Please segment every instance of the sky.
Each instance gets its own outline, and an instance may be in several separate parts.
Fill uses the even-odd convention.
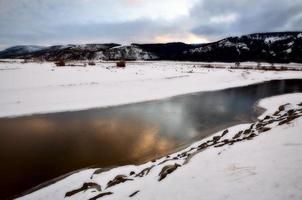
[[[106,43],[113,42],[123,44],[139,43],[170,42],[176,41],[190,43],[201,43],[214,41],[226,37],[259,32],[282,31],[302,31],[302,0],[296,0],[0,0],[0,49],[15,45],[41,45],[99,43]]]

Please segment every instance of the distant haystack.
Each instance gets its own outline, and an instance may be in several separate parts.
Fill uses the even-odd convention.
[[[56,60],[55,65],[59,67],[64,66],[65,66],[65,61],[62,59],[57,61]]]
[[[121,67],[122,68],[126,67],[126,62],[123,60],[119,61],[116,63],[117,68],[118,67]]]
[[[90,62],[89,60],[88,65],[93,66],[97,65],[96,64],[95,62],[91,61]]]

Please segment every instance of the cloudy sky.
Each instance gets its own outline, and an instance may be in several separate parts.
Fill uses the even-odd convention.
[[[46,45],[76,43],[94,43],[115,42],[124,44],[150,42],[163,42],[180,41],[190,43],[198,43],[212,41],[228,36],[238,35],[249,33],[271,31],[302,31],[302,0],[296,0],[175,0],[0,0],[0,49],[10,46],[24,44]]]

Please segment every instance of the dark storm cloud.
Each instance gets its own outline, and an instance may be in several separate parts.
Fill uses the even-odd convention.
[[[192,29],[193,33],[207,35],[213,37],[220,37],[237,34],[237,35],[256,32],[279,31],[287,31],[302,30],[301,24],[302,16],[302,5],[301,1],[291,0],[264,0],[260,1],[240,0],[230,0],[226,1],[216,0],[206,0],[200,2],[191,12],[191,17],[197,21],[197,25]],[[235,16],[233,17],[228,20],[228,16]],[[215,17],[220,19],[215,21]]]
[[[103,42],[116,42],[125,43],[125,41],[137,41],[139,42],[148,38],[154,37],[158,34],[167,32],[171,32],[176,29],[174,25],[163,25],[160,23],[156,23],[150,20],[146,19],[140,19],[142,20],[137,20],[125,22],[107,23],[100,23],[78,24],[71,24],[56,26],[54,27],[53,32],[49,32],[45,33],[45,36],[48,36],[58,40],[61,38],[68,38],[69,40],[76,41],[77,39],[84,40],[90,40],[88,39],[97,40],[102,40],[103,38]]]
[[[181,32],[183,31],[173,19],[178,18],[186,14],[189,8],[185,6],[187,0],[168,0],[159,5],[160,0],[154,0],[153,2],[141,0],[42,0],[0,0],[0,46],[5,46],[21,44],[42,44],[73,43],[96,42],[118,42],[126,44],[132,42],[152,42],[152,39],[158,35],[173,32]]]
[[[23,39],[28,44],[56,44],[79,43],[102,42],[115,42],[120,43],[141,42],[145,42],[157,36],[157,35],[171,32],[180,31],[175,24],[164,24],[146,19],[142,19],[140,20],[136,20],[124,22],[106,23],[89,23],[49,25],[39,29],[29,28],[22,25],[18,27],[0,32],[0,36],[1,40],[7,42],[22,43]]]

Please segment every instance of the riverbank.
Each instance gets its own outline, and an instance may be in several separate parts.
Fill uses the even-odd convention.
[[[196,199],[202,198],[212,199],[302,199],[301,182],[302,174],[300,170],[302,166],[300,151],[302,137],[300,133],[302,126],[302,93],[297,93],[267,98],[260,101],[259,105],[267,110],[260,117],[256,123],[237,125],[218,132],[211,136],[193,144],[189,147],[181,151],[160,159],[137,166],[125,166],[112,169],[108,171],[99,169],[88,169],[72,175],[54,184],[26,196],[20,199],[94,199],[98,198],[105,199]]]
[[[169,62],[165,61],[153,62],[129,62],[126,68],[116,68],[115,63],[109,62],[98,62],[95,66],[55,67],[53,63],[24,63],[19,61],[15,62],[0,62],[0,92],[1,96],[0,101],[0,117],[9,117],[42,113],[46,113],[81,110],[100,107],[105,107],[152,100],[165,98],[173,96],[201,91],[215,90],[240,86],[276,79],[287,79],[302,78],[302,71],[270,71],[237,69],[228,69],[235,63],[213,63],[213,66],[220,66],[216,69],[199,67],[206,63],[182,62]],[[281,66],[300,69],[301,64],[285,64]],[[241,63],[240,67],[251,66],[256,66],[258,63]],[[227,69],[220,69],[224,65]],[[274,65],[279,67],[282,65]]]

